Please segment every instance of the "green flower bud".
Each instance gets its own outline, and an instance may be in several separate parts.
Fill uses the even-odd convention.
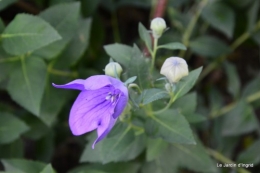
[[[111,62],[107,64],[105,68],[105,74],[109,76],[116,77],[120,77],[121,74],[123,70],[119,63],[115,62]]]
[[[165,85],[166,92],[167,90],[170,94],[172,91],[172,89],[171,84],[167,83]]]
[[[158,40],[159,36],[160,38],[166,28],[167,27],[164,19],[162,18],[156,17],[158,18],[154,18],[151,22],[150,28],[152,31],[153,36],[156,40],[157,38]]]

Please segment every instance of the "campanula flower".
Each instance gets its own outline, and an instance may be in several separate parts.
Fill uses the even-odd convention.
[[[164,75],[171,83],[175,83],[179,81],[180,79],[189,74],[188,67],[186,62],[183,58],[175,57],[171,57],[166,59],[162,67],[161,66],[160,74]]]
[[[151,22],[150,28],[152,31],[153,36],[156,40],[157,39],[162,35],[166,28],[166,24],[164,19],[162,18],[156,17],[158,18],[154,18]]]
[[[93,142],[92,148],[94,149],[95,144],[104,138],[110,131],[115,124],[116,120],[123,111],[127,104],[128,100],[128,91],[124,84],[119,80],[115,78],[109,76],[103,75],[95,75],[97,76],[92,76],[84,80],[82,79],[77,79],[69,83],[63,85],[59,85],[53,84],[53,86],[57,88],[70,89],[75,89],[81,91],[73,105],[70,111],[69,121],[69,125],[71,130],[74,135],[80,135],[97,129],[97,139]]]

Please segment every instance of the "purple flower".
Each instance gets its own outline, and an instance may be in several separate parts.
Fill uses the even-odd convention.
[[[74,135],[80,135],[97,129],[97,134],[98,136],[91,147],[94,148],[95,144],[104,138],[110,131],[114,125],[118,117],[123,111],[127,104],[128,100],[128,91],[125,85],[119,80],[115,78],[109,76],[103,75],[95,75],[97,76],[92,76],[84,80],[80,79],[77,79],[69,83],[63,85],[59,85],[53,84],[53,86],[57,88],[82,90],[73,105],[70,112],[69,121],[69,125],[71,130]]]

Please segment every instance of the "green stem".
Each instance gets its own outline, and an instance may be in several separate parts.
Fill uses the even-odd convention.
[[[207,147],[207,152],[214,158],[219,161],[225,164],[225,163],[228,164],[235,164],[235,162],[226,157],[220,153],[212,149],[208,148]],[[249,171],[243,168],[239,168],[235,167],[239,173],[250,173]]]
[[[173,98],[175,97],[171,97],[171,98],[167,104],[164,108],[157,111],[155,111],[152,113],[156,115],[157,113],[157,115],[160,114],[166,110],[171,106],[175,99]]]
[[[202,11],[206,4],[207,4],[208,0],[202,0],[200,4],[199,5],[199,9],[198,9],[188,25],[188,26],[185,32],[184,33],[182,40],[183,44],[187,47],[189,46],[189,40],[196,24],[199,18]],[[179,54],[179,57],[184,57],[185,55],[185,50],[181,50]]]
[[[150,69],[150,74],[152,74],[155,63],[155,59],[157,50],[158,46],[157,48],[158,44],[158,39],[154,39],[153,50],[151,56],[152,54],[152,63]]]

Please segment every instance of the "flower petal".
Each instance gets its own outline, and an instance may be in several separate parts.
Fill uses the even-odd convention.
[[[84,83],[85,89],[88,90],[95,90],[111,84],[112,84],[110,80],[111,77],[110,76],[102,75],[94,75],[96,76],[92,76],[86,79]]]
[[[111,116],[114,112],[115,106],[117,105],[113,104],[112,104],[110,100],[106,100],[106,97],[109,92],[114,90],[114,88],[111,84],[102,88],[95,90],[86,90],[81,92],[76,100],[73,105],[70,112],[69,123],[71,130],[74,135],[80,135],[93,130],[97,128],[102,122],[103,117],[107,117]]]
[[[111,116],[105,116],[103,117],[102,117],[100,125],[98,126],[97,131],[98,136],[97,138],[92,145],[93,150],[94,148],[96,143],[97,143],[107,136],[107,135],[111,130],[115,124],[116,120],[117,122],[117,118],[115,119]]]
[[[127,106],[128,99],[129,98],[124,95],[122,95],[119,99],[115,108],[114,113],[112,116],[114,117],[112,118],[117,118],[123,111],[126,106]]]
[[[73,81],[63,85],[57,85],[53,83],[51,84],[55,87],[58,88],[69,89],[84,90],[84,82],[86,81],[81,79],[77,79]]]

